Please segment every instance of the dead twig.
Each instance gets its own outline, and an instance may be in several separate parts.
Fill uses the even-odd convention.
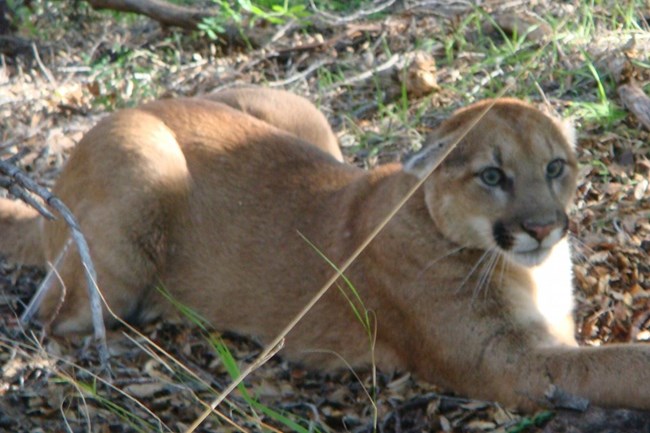
[[[325,93],[328,95],[335,93],[338,89],[345,86],[349,86],[359,82],[367,80],[371,78],[375,75],[381,72],[389,69],[395,66],[399,61],[401,57],[397,54],[394,54],[385,62],[369,70],[362,73],[345,79],[333,85],[326,89]]]
[[[20,318],[21,325],[25,326],[29,324],[42,302],[44,297],[51,288],[56,278],[57,278],[63,288],[62,301],[65,297],[66,287],[58,271],[61,262],[68,252],[72,239],[69,237],[58,255],[53,262],[48,262],[50,269],[32,297],[29,303],[23,312]],[[51,321],[58,313],[58,308],[56,312],[50,320]],[[59,304],[59,309],[61,305]]]
[[[11,176],[4,168],[5,166],[13,168],[15,163],[25,156],[27,149],[23,149],[22,151],[4,160],[0,161],[0,170],[11,177],[8,178],[0,178],[0,187],[4,188],[10,192],[15,197],[20,199],[34,208],[42,215],[46,218],[52,220],[56,217],[39,202],[16,183],[16,179]]]
[[[316,62],[303,71],[287,78],[283,80],[276,81],[268,83],[269,87],[283,87],[294,82],[305,78],[320,68],[328,64],[332,63],[332,61],[328,59],[329,60],[321,60]]]
[[[418,13],[429,14],[446,18],[467,13],[472,10],[477,6],[477,2],[468,0],[421,0],[417,1],[411,0],[406,0],[404,3],[404,9],[412,13]]]
[[[330,25],[340,25],[359,20],[361,18],[384,11],[396,3],[396,0],[388,0],[382,3],[377,4],[367,8],[361,9],[354,13],[344,17],[331,14],[324,11],[318,8],[313,0],[310,0],[310,6],[319,16],[322,20],[327,22]]]
[[[41,59],[39,54],[38,49],[35,43],[31,44],[33,54],[39,68],[42,72],[50,84],[54,87],[58,86],[58,84],[52,73],[50,71],[43,63]]]
[[[78,222],[67,206],[58,198],[45,188],[39,185],[13,164],[19,158],[15,156],[4,160],[0,160],[0,172],[10,179],[1,179],[0,185],[8,189],[11,193],[39,211],[43,216],[49,219],[54,219],[53,215],[32,197],[30,193],[37,195],[51,208],[56,210],[70,228],[72,238],[76,245],[83,265],[87,283],[87,288],[90,302],[95,339],[98,344],[98,350],[102,366],[107,367],[109,355],[106,339],[106,334],[99,291],[96,284],[97,278],[87,242],[80,229]]]

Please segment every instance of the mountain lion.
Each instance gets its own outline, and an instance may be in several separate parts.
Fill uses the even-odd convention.
[[[98,285],[115,313],[138,324],[172,312],[157,288],[164,287],[177,299],[200,313],[220,329],[229,329],[270,341],[335,272],[323,257],[342,264],[415,183],[428,172],[441,146],[461,138],[452,152],[346,272],[373,320],[374,337],[361,325],[350,305],[353,298],[344,282],[329,291],[286,338],[286,357],[319,368],[340,367],[338,353],[354,367],[369,364],[371,340],[378,367],[408,369],[423,378],[466,395],[529,410],[549,403],[546,396],[554,387],[598,405],[650,409],[650,346],[637,344],[576,348],[572,319],[571,267],[567,241],[567,209],[575,192],[577,169],[572,128],[515,98],[483,101],[460,110],[435,130],[425,147],[404,164],[391,164],[367,171],[343,163],[334,136],[322,115],[305,100],[278,90],[250,89],[203,97],[161,100],[111,114],[88,132],[74,150],[53,191],[73,210],[88,240],[98,273]],[[22,203],[0,200],[0,251],[34,262],[53,261],[70,236],[63,222],[45,222]],[[73,248],[62,256],[59,268],[65,291],[55,282],[41,305],[39,316],[57,335],[90,331],[91,320],[81,264]],[[462,133],[489,106],[489,110],[463,138]]]

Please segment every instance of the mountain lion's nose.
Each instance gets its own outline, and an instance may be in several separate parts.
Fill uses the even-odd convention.
[[[555,222],[548,223],[544,222],[530,221],[531,220],[522,222],[522,227],[528,234],[539,242],[546,238],[556,226]]]

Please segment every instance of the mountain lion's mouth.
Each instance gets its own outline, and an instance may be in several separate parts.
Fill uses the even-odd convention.
[[[552,248],[546,247],[540,245],[536,248],[530,250],[524,251],[507,251],[509,257],[515,262],[528,267],[536,266],[542,263],[546,258],[550,252]]]
[[[497,246],[514,262],[529,267],[536,266],[542,263],[548,256],[553,247],[566,235],[566,228],[560,225],[553,227],[549,223],[548,228],[543,234],[540,230],[527,230],[521,231],[517,230],[513,231],[507,224],[501,221],[497,221],[492,227],[492,237]]]

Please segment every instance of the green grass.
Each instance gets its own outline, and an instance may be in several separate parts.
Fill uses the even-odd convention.
[[[605,85],[594,65],[589,61],[585,63],[585,68],[591,76],[592,82],[595,84],[597,101],[577,101],[572,103],[569,112],[573,117],[580,118],[585,123],[600,126],[606,128],[610,128],[627,116],[626,112],[617,105],[609,98],[608,94],[615,94],[615,86],[611,85],[610,89],[606,90]]]
[[[335,283],[339,291],[343,296],[359,324],[363,327],[368,339],[368,349],[371,356],[371,365],[373,373],[372,378],[372,389],[366,393],[370,399],[373,407],[373,427],[376,431],[378,420],[378,410],[375,402],[376,400],[377,386],[375,352],[376,334],[377,330],[376,317],[373,311],[367,308],[363,299],[352,282],[346,275],[342,273],[339,267],[333,262],[315,245],[301,233],[299,233],[302,239],[317,253],[320,258],[330,266],[332,270],[339,274],[343,284]],[[347,366],[347,360],[343,360]],[[364,385],[359,381],[362,386]]]
[[[275,25],[281,25],[293,20],[306,25],[310,24],[310,19],[313,14],[310,2],[305,0],[220,0],[212,0],[219,11],[215,16],[203,20],[199,27],[210,39],[217,40],[226,30],[227,26],[234,24],[240,26],[241,34],[245,35],[244,21],[248,21],[247,27],[251,28],[263,22]],[[325,2],[315,2],[316,8],[339,12],[349,12],[359,8],[366,3],[370,3],[368,0],[348,2],[331,1]]]
[[[90,398],[109,411],[117,415],[127,425],[134,431],[141,433],[145,433],[155,431],[162,431],[153,423],[149,422],[136,413],[131,409],[123,406],[112,399],[103,395],[104,390],[98,389],[96,382],[77,382],[76,384],[79,390],[86,394],[87,398]]]
[[[244,413],[240,405],[234,406],[236,414],[254,420],[258,420],[258,426],[261,431],[266,431],[265,422],[257,413],[261,413],[269,419],[282,426],[283,430],[301,433],[320,432],[321,430],[311,421],[297,417],[291,413],[276,410],[271,407],[260,402],[258,398],[252,394],[244,384],[240,383],[237,387],[238,392],[248,407],[248,413]],[[241,374],[238,362],[224,340],[211,331],[212,327],[208,320],[194,310],[181,303],[173,297],[171,293],[163,287],[158,287],[158,291],[162,294],[164,298],[172,304],[174,308],[180,312],[182,316],[195,326],[202,330],[203,336],[220,360],[231,380],[236,380]],[[182,382],[192,387],[196,386],[194,378],[182,372],[175,373],[183,378]],[[218,418],[214,422],[221,422]]]
[[[539,413],[532,417],[525,417],[519,421],[516,425],[511,427],[507,429],[507,433],[524,433],[528,431],[533,428],[538,428],[543,427],[554,417],[554,413],[549,411],[544,411]]]
[[[446,22],[441,32],[417,36],[404,50],[416,48],[427,51],[442,45],[442,55],[436,55],[439,70],[458,72],[458,78],[440,82],[441,92],[448,92],[452,101],[432,109],[431,96],[412,98],[407,94],[403,79],[393,99],[388,98],[387,84],[376,76],[341,91],[341,97],[351,93],[355,95],[349,111],[336,113],[344,119],[341,127],[356,145],[347,150],[351,153],[363,153],[368,160],[406,143],[406,151],[414,150],[427,132],[426,118],[431,112],[446,113],[468,102],[496,95],[505,87],[507,78],[521,75],[510,95],[540,101],[539,88],[553,101],[565,103],[560,107],[589,130],[605,134],[620,126],[628,114],[617,103],[616,84],[604,69],[585,50],[585,44],[607,32],[616,32],[622,38],[627,38],[631,32],[648,31],[639,14],[645,5],[642,0],[628,1],[595,0],[576,2],[576,11],[569,17],[541,16],[555,31],[547,45],[530,41],[525,34],[507,34],[480,8],[459,20]],[[246,21],[268,26],[278,26],[294,19],[304,32],[310,32],[313,13],[306,1],[214,1],[223,14],[203,23],[202,31],[190,35],[175,31],[164,33],[164,47],[117,44],[95,51],[93,56],[82,53],[82,63],[90,68],[87,79],[98,89],[93,101],[99,111],[108,111],[119,107],[132,106],[170,90],[167,79],[198,55],[208,58],[200,43],[213,38],[218,39],[226,25],[240,25],[244,32]],[[245,405],[231,403],[228,409],[238,417],[272,421],[287,431],[310,432],[319,426],[262,403],[251,387],[240,385],[237,390]],[[318,70],[302,84],[314,93],[330,91],[347,78],[365,71],[356,57],[351,60],[342,51],[335,62]],[[46,1],[31,1],[32,7],[19,0],[9,0],[16,13],[20,34],[45,39],[57,31],[54,26],[47,27]],[[112,412],[135,431],[155,431],[157,427],[153,421],[139,418],[93,381],[77,383],[84,393]],[[211,334],[206,320],[192,310],[177,304],[182,314],[204,332],[206,342],[210,344],[230,378],[239,377],[241,369],[231,351],[220,339]],[[375,335],[375,319],[352,283],[344,277],[338,289],[350,307],[350,311],[368,335],[368,349],[372,351]],[[369,1],[334,1],[316,0],[317,8],[344,16],[369,5]],[[79,9],[93,20],[114,20],[128,26],[147,19],[132,14],[110,13],[97,14],[82,3]],[[376,42],[375,56],[387,58],[405,53],[391,46],[387,36],[380,32],[378,36],[367,36],[364,42],[371,46]],[[606,159],[595,157],[589,164],[595,180],[606,183],[614,177]],[[206,386],[181,368],[174,368],[170,374],[177,383],[191,388]],[[519,432],[548,421],[548,415],[541,414],[524,420],[508,431]],[[362,121],[350,113],[363,105],[371,106]],[[235,80],[218,76],[211,77],[215,85],[230,84]],[[650,61],[635,58],[633,64],[650,70]],[[495,28],[494,32],[487,34],[482,26],[490,20]],[[217,53],[209,62],[227,61]],[[320,253],[323,260],[335,270],[337,266]],[[650,94],[650,84],[644,83],[643,89]],[[269,69],[276,66],[269,55]],[[73,6],[61,4],[67,13]],[[241,63],[233,62],[232,69],[237,70]],[[369,393],[375,399],[376,384]],[[269,79],[262,70],[260,80]],[[244,49],[244,55],[254,55]]]
[[[308,421],[303,419],[295,421],[293,415],[280,412],[275,410],[268,406],[263,404],[255,397],[250,392],[243,383],[237,385],[237,390],[253,412],[259,411],[265,415],[270,419],[282,425],[284,429],[290,429],[290,431],[301,433],[320,432],[318,428]],[[236,360],[223,340],[219,338],[212,338],[211,343],[226,369],[232,380],[236,380],[241,375],[241,371]]]
[[[442,43],[444,56],[438,59],[440,68],[457,68],[464,54],[471,52],[476,60],[464,66],[459,80],[440,84],[443,89],[456,94],[461,103],[495,95],[503,89],[505,78],[523,74],[510,95],[539,100],[538,88],[542,88],[553,99],[571,101],[567,113],[590,126],[609,130],[624,119],[625,114],[616,103],[616,86],[582,49],[582,43],[606,29],[624,32],[639,30],[638,20],[635,16],[639,2],[618,3],[611,9],[606,1],[580,2],[577,11],[577,20],[555,20],[551,17],[545,17],[555,31],[551,41],[543,46],[528,39],[525,34],[509,35],[495,25],[498,38],[484,33],[483,24],[491,18],[482,10],[476,10],[458,23],[446,35],[436,35],[418,41],[419,47],[432,47]],[[409,99],[403,84],[396,99],[387,101],[385,85],[375,77],[366,84],[376,107],[370,127],[360,127],[354,118],[347,116],[346,128],[357,144],[353,151],[365,150],[368,158],[376,156],[404,137],[421,131],[421,120],[430,109],[429,101]],[[308,423],[262,404],[248,388],[240,384],[238,391],[252,413],[259,413],[282,425],[289,431],[305,432],[309,430]],[[367,334],[369,347],[372,351],[374,339],[374,319],[351,282],[344,277],[338,289],[350,306],[350,310]],[[259,11],[244,7],[240,2],[236,9],[228,10],[233,22],[243,22],[243,14],[253,14],[258,19],[275,23],[294,18],[286,3],[282,2],[283,9],[272,8],[279,3],[260,2]],[[316,87],[326,89],[338,84],[355,72],[348,65],[336,64],[329,68],[322,68],[316,72]],[[211,343],[232,379],[238,377],[241,371],[229,349],[218,339],[211,338]],[[543,425],[552,417],[552,413],[545,412],[536,416],[525,418],[507,431],[514,433],[524,432],[533,427]],[[595,158],[592,163],[598,176],[606,183],[612,175],[605,163]],[[385,56],[393,55],[393,51],[386,43],[379,43],[380,51]],[[580,59],[571,69],[564,66],[567,55]],[[126,53],[124,61],[114,69],[123,71],[132,54]],[[343,5],[331,4],[328,9],[336,11],[350,10]],[[336,271],[336,266],[312,245],[325,261]],[[200,327],[203,320],[186,312]],[[500,71],[481,85],[481,78]],[[212,27],[217,38],[219,21]],[[532,69],[531,73],[522,70],[524,65]],[[636,61],[647,68],[647,62]]]
[[[566,114],[573,116],[582,123],[607,129],[613,127],[625,118],[627,114],[616,102],[616,86],[603,70],[592,61],[582,48],[583,44],[606,31],[616,31],[623,35],[629,32],[643,30],[639,14],[643,6],[641,1],[616,2],[614,7],[607,1],[580,2],[576,10],[576,17],[558,19],[550,16],[542,17],[551,27],[554,33],[549,43],[545,45],[527,39],[526,34],[508,34],[497,26],[493,19],[481,9],[477,9],[457,22],[446,35],[433,35],[429,40],[423,39],[418,41],[418,45],[431,47],[440,44],[444,51],[444,57],[438,59],[439,68],[456,68],[460,58],[468,52],[472,53],[472,61],[460,72],[460,79],[449,83],[440,83],[443,90],[455,93],[468,103],[481,98],[492,97],[501,91],[507,79],[521,73],[524,65],[536,72],[523,74],[509,94],[526,99],[539,99],[539,88],[551,98],[571,100],[571,104]],[[403,124],[411,123],[407,128],[416,128],[415,123],[404,121],[414,115],[413,106],[418,107],[418,101],[407,101],[403,98],[392,103],[378,103],[378,118],[386,120],[398,113]],[[351,130],[356,136],[360,148],[366,149],[370,156],[377,154],[391,142],[389,134]],[[584,59],[572,68],[566,68],[567,56]],[[489,20],[495,29],[495,33],[486,34],[483,26]],[[633,60],[637,66],[648,68],[650,64],[641,60]]]
[[[160,69],[153,67],[159,56],[146,50],[140,50],[122,46],[114,46],[112,49],[97,59],[86,58],[97,84],[97,93],[94,103],[101,106],[105,109],[112,109],[137,105],[141,101],[150,99],[158,95],[161,91],[156,84]]]

